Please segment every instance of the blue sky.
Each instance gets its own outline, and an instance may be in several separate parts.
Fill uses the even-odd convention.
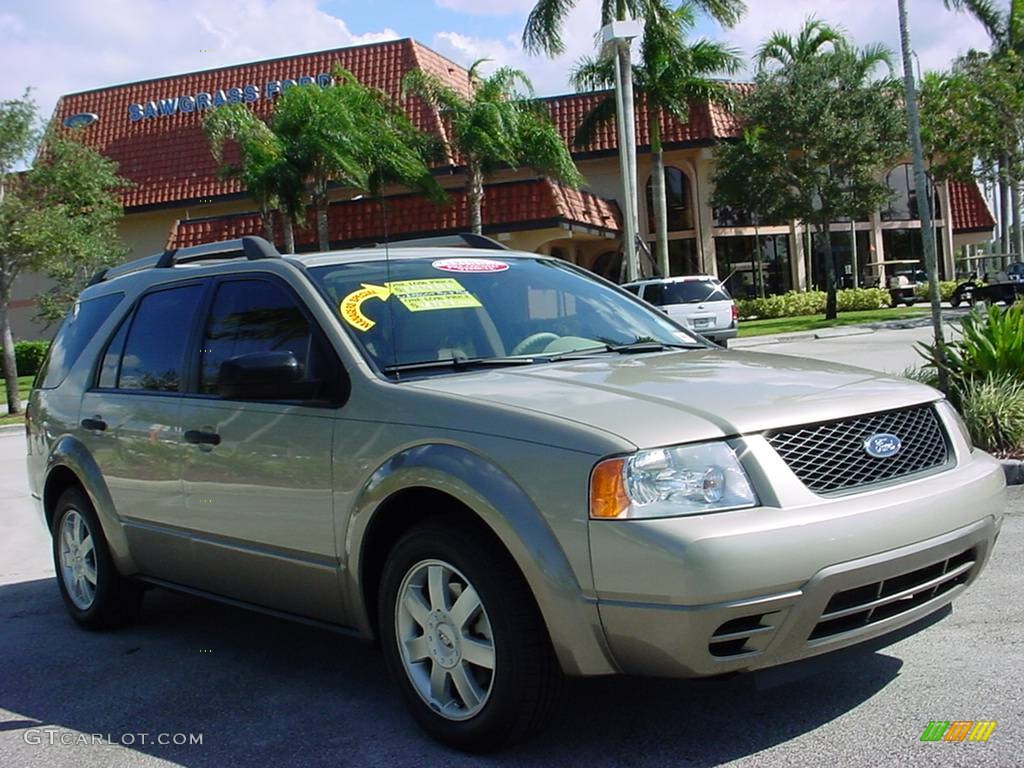
[[[598,19],[598,0],[579,0],[566,26],[567,55],[556,61],[524,54],[518,42],[532,0],[197,0],[1,0],[0,11],[0,100],[15,97],[31,84],[43,115],[49,115],[60,94],[140,79],[397,37],[413,37],[464,65],[483,57],[526,70],[541,95],[567,91],[567,74],[575,60],[590,53]],[[759,41],[775,29],[795,30],[809,14],[845,27],[858,43],[883,42],[898,48],[896,0],[747,0],[748,14],[734,30],[721,30],[709,21],[702,22],[698,34],[725,40],[749,56]],[[925,68],[939,68],[970,47],[988,47],[981,27],[967,17],[944,10],[941,0],[909,0],[916,49]]]

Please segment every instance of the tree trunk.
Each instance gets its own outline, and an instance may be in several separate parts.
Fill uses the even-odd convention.
[[[314,198],[318,234],[319,250],[322,252],[330,250],[330,245],[328,221],[328,204],[326,186],[326,181],[322,185],[318,185]]]
[[[261,205],[261,218],[263,229],[265,239],[272,244],[275,244],[273,218],[273,212],[268,205],[265,203]]]
[[[476,161],[470,161],[466,185],[466,189],[470,228],[471,232],[478,235],[482,234],[482,205],[484,190],[482,169]]]
[[[1024,258],[1024,229],[1022,229],[1021,204],[1021,197],[1020,188],[1016,182],[1012,186],[1012,207],[1014,234],[1013,249],[1018,261]]]
[[[1000,158],[999,166],[1000,172],[999,179],[1001,215],[1000,220],[1000,232],[1001,250],[1003,254],[1009,254],[1012,249],[1010,230],[1012,218],[1010,185],[1007,179],[1009,160],[1005,155]]]
[[[827,222],[820,225],[820,231],[823,236],[825,268],[826,266],[826,288],[827,292],[825,316],[827,320],[837,319],[837,298],[836,267],[832,243],[830,224]]]
[[[662,277],[670,277],[670,262],[669,258],[667,210],[667,193],[665,179],[663,150],[660,131],[659,110],[651,108],[649,112],[649,125],[652,159],[652,202],[655,225],[656,249],[656,260]]]
[[[9,305],[10,301],[10,281],[6,275],[0,274],[0,339],[2,339],[2,370],[6,388],[6,398],[9,415],[14,415],[21,412],[21,403],[18,394],[18,377],[13,338],[10,323]]]
[[[295,254],[295,247],[294,226],[292,218],[289,212],[285,210],[281,210],[281,217],[284,242],[286,253],[291,254]]]
[[[949,392],[945,358],[945,343],[942,325],[936,242],[934,237],[932,199],[929,195],[930,186],[926,175],[917,96],[917,88],[913,77],[912,54],[906,0],[898,0],[898,8],[904,76],[905,99],[908,121],[908,137],[910,142],[915,181],[915,189],[921,222],[926,271],[928,279],[934,344],[938,364],[937,369],[939,388],[944,392]]]

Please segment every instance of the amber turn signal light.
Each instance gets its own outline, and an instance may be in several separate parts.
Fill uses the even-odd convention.
[[[625,486],[623,474],[625,459],[616,458],[603,461],[595,467],[591,476],[589,506],[590,517],[596,519],[610,519],[620,517],[628,509],[630,502]]]

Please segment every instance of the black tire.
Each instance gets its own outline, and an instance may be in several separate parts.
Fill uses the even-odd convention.
[[[542,618],[523,577],[507,553],[482,532],[466,526],[462,518],[439,518],[411,529],[392,549],[382,575],[378,612],[382,648],[389,671],[401,689],[406,703],[420,726],[437,741],[463,751],[479,753],[498,751],[528,738],[547,724],[548,716],[560,696],[562,676]],[[453,720],[432,709],[414,687],[399,648],[397,599],[406,576],[425,560],[439,560],[454,566],[475,589],[489,621],[494,649],[494,667],[489,694],[480,710],[468,719]]]
[[[112,559],[96,514],[87,496],[79,488],[69,488],[62,493],[57,502],[53,517],[52,544],[54,562],[59,590],[68,612],[79,625],[90,630],[100,630],[123,626],[131,623],[137,618],[141,605],[143,586],[137,582],[121,577]],[[73,513],[77,513],[87,529],[92,542],[92,557],[88,560],[95,569],[96,583],[92,603],[83,607],[72,598],[61,561],[62,530],[65,520]]]

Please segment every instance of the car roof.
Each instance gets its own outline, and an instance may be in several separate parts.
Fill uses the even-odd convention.
[[[632,282],[624,285],[631,286],[636,286],[656,284],[664,284],[681,282],[700,281],[710,281],[718,283],[719,281],[717,277],[710,275],[687,275],[685,276],[675,276],[664,278],[651,278]]]

